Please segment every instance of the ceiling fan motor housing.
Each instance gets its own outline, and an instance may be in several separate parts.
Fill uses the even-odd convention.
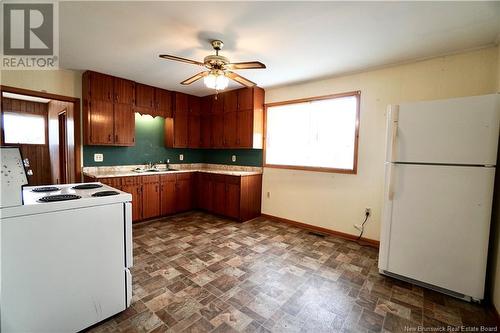
[[[223,56],[217,55],[210,55],[206,57],[205,56],[204,61],[205,65],[210,68],[218,69],[222,69],[225,65],[229,63],[229,59]]]

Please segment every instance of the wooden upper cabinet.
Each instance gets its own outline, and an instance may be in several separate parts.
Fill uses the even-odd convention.
[[[214,148],[220,148],[224,147],[224,115],[220,114],[212,114],[211,118],[212,138],[211,147]]]
[[[134,105],[135,99],[135,83],[132,81],[114,77],[114,102],[122,104]]]
[[[108,75],[95,72],[88,72],[89,96],[90,99],[95,100],[113,102],[113,94],[114,78]]]
[[[217,95],[219,96],[213,95],[209,96],[209,99],[212,101],[211,106],[211,110],[213,114],[220,114],[224,112],[224,95],[222,94]]]
[[[136,85],[136,99],[135,99],[137,108],[141,108],[154,109],[154,101],[155,89],[154,87],[138,83]]]
[[[224,94],[224,99],[223,97],[224,105],[224,113],[232,112],[236,112],[238,109],[238,90],[232,90],[234,91],[229,91],[225,93]]]
[[[198,115],[200,114],[201,106],[201,101],[199,97],[195,96],[190,96],[188,97],[189,109],[189,113],[192,114]]]
[[[128,104],[121,104],[115,103],[114,108],[114,141],[115,145],[132,146],[135,144],[135,118],[134,109],[132,105]]]
[[[238,110],[248,110],[253,109],[254,105],[254,94],[255,88],[251,87],[253,88],[243,88],[238,90]]]
[[[188,147],[188,133],[189,129],[188,125],[189,121],[189,100],[188,95],[181,93],[176,92],[174,96],[173,129],[172,127],[173,133],[172,147],[177,148],[183,148]]]
[[[158,88],[156,88],[155,91],[155,103],[156,111],[157,115],[167,118],[168,117],[169,118],[173,116],[172,111],[172,94],[170,91]]]
[[[88,112],[87,110],[89,124],[88,129],[90,133],[87,133],[87,144],[102,145],[106,145],[113,144],[114,140],[114,116],[113,110],[114,106],[112,102],[99,100],[92,100],[88,102]]]
[[[231,148],[236,148],[237,144],[237,111],[232,112],[224,113],[223,120],[223,136],[224,140],[223,143],[224,147]]]
[[[254,114],[252,110],[243,110],[238,112],[237,113],[237,125],[236,146],[239,148],[252,148],[253,144],[254,126],[253,127]]]

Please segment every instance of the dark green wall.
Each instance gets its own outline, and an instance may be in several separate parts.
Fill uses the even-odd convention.
[[[83,146],[83,160],[84,166],[107,166],[122,165],[143,164],[149,162],[163,162],[170,158],[170,163],[204,163],[227,164],[254,166],[262,166],[262,149],[172,149],[164,147],[164,118],[160,117],[152,117],[148,115],[142,116],[136,113],[135,121],[136,131],[135,136],[136,140],[135,147]],[[94,162],[93,157],[94,153],[100,153],[104,154],[104,162]],[[232,154],[237,156],[237,161],[232,163],[231,159]],[[184,154],[184,161],[179,161],[179,154]]]

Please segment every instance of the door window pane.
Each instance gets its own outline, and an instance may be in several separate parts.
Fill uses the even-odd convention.
[[[46,144],[45,135],[45,117],[42,115],[18,113],[4,112],[3,117],[4,133],[5,143],[16,144]]]

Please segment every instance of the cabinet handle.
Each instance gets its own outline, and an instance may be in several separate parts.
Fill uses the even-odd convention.
[[[108,142],[111,142],[112,137],[110,133],[108,136]]]
[[[135,137],[133,137],[132,140],[132,142],[135,142]]]

